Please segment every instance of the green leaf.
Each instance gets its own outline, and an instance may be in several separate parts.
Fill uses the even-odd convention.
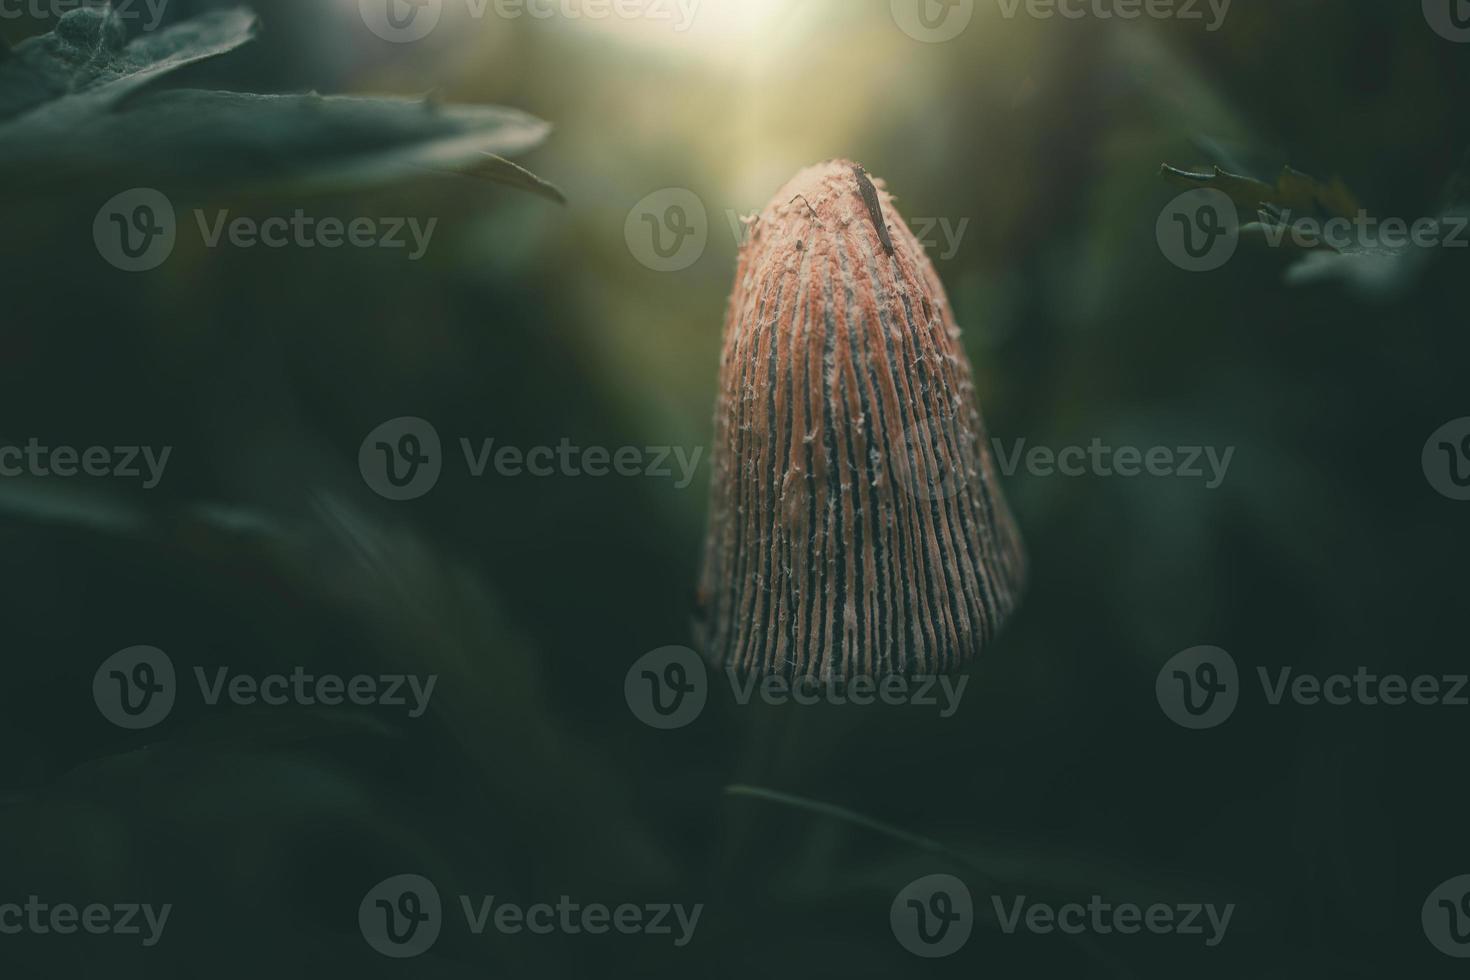
[[[8,58],[0,58],[0,121],[32,113],[28,121],[33,133],[45,128],[67,130],[110,108],[126,96],[169,72],[232,51],[254,38],[257,24],[254,13],[242,8],[214,12],[164,30],[127,41],[122,21],[107,8],[85,7],[65,13],[52,32],[20,43]]]
[[[1325,183],[1289,167],[1284,167],[1275,184],[1271,185],[1256,179],[1228,172],[1216,165],[1210,173],[1195,173],[1165,165],[1161,166],[1161,175],[1174,185],[1192,189],[1214,189],[1225,193],[1240,207],[1253,211],[1266,206],[1300,215],[1324,214],[1336,217],[1351,217],[1360,212],[1360,206],[1350,190],[1338,179]]]
[[[37,194],[102,180],[115,187],[135,184],[171,191],[311,194],[368,189],[422,176],[466,174],[563,201],[556,187],[504,159],[540,145],[551,126],[519,110],[496,106],[443,105],[432,99],[378,98],[301,94],[269,95],[189,89],[139,91],[174,69],[231,51],[255,36],[256,17],[244,9],[216,12],[127,43],[118,17],[87,7],[64,16],[53,33],[25,42],[0,67],[0,181],[9,193]]]
[[[545,197],[559,203],[566,203],[566,198],[559,188],[516,164],[498,155],[486,152],[482,162],[466,171],[467,175],[518,188]]]
[[[0,129],[0,175],[12,186],[46,187],[72,183],[105,174],[114,183],[138,182],[171,189],[202,190],[223,185],[235,190],[311,193],[371,188],[415,177],[464,172],[561,199],[553,187],[503,159],[503,155],[521,153],[543,142],[551,126],[519,110],[495,106],[441,105],[429,100],[315,95],[263,95],[203,90],[167,90],[130,99],[127,111],[105,115],[61,146],[43,140],[13,139],[10,129]]]
[[[1170,183],[1191,189],[1206,188],[1224,192],[1238,207],[1254,213],[1258,219],[1240,226],[1241,239],[1280,250],[1291,259],[1284,278],[1291,286],[1340,281],[1369,296],[1386,297],[1409,287],[1427,264],[1425,249],[1406,243],[1394,247],[1384,244],[1381,235],[1350,240],[1338,248],[1322,239],[1323,219],[1345,219],[1355,222],[1366,216],[1357,199],[1340,179],[1325,183],[1286,166],[1273,185],[1214,166],[1211,172],[1195,173],[1164,165],[1159,173]]]

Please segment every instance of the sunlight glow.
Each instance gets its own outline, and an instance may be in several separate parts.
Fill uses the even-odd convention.
[[[627,9],[644,11],[638,16],[607,15],[609,9],[616,11],[619,6],[617,0],[539,0],[565,12],[569,22],[587,28],[615,34],[626,40],[720,58],[751,52],[769,42],[780,29],[782,20],[798,5],[789,0],[624,0]],[[594,10],[602,16],[591,16]]]

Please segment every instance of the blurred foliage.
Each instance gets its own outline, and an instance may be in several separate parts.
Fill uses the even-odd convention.
[[[524,152],[543,141],[549,127],[519,111],[490,106],[440,106],[426,100],[277,95],[183,89],[137,93],[167,74],[233,50],[254,37],[256,16],[241,8],[208,13],[197,19],[128,40],[126,22],[108,8],[84,7],[66,14],[53,32],[22,44],[0,66],[0,175],[9,195],[27,195],[99,181],[140,182],[163,191],[227,186],[236,194],[273,186],[277,192],[295,194],[369,187],[435,172],[471,171],[477,176],[531,189],[560,201],[560,192],[498,155]]]
[[[1177,650],[1211,642],[1253,670],[1461,672],[1466,510],[1433,493],[1418,464],[1424,437],[1465,410],[1462,255],[1424,255],[1407,288],[1366,297],[1337,278],[1292,285],[1271,250],[1248,250],[1208,276],[1177,271],[1158,251],[1153,223],[1173,194],[1158,167],[1263,175],[1291,166],[1349,188],[1374,214],[1439,215],[1463,200],[1470,54],[1427,29],[1418,5],[1322,0],[1236,6],[1218,33],[1185,21],[1008,20],[986,3],[958,41],[926,46],[896,30],[885,0],[810,0],[775,6],[744,35],[679,38],[658,27],[525,18],[450,25],[416,46],[382,43],[364,29],[354,2],[261,0],[259,37],[233,54],[169,71],[167,89],[132,90],[150,41],[116,50],[119,68],[85,91],[34,90],[25,103],[97,115],[55,142],[5,140],[20,104],[0,114],[7,233],[0,240],[0,442],[176,447],[163,484],[0,480],[0,555],[9,646],[0,858],[6,894],[175,903],[167,940],[145,954],[99,939],[2,938],[5,977],[288,977],[1077,975],[1237,977],[1452,975],[1421,935],[1419,905],[1435,884],[1470,867],[1452,752],[1464,729],[1454,710],[1274,708],[1248,696],[1228,726],[1199,734],[1175,729],[1154,704],[1154,673]],[[885,179],[908,218],[972,219],[955,257],[936,263],[960,318],[992,436],[1034,444],[1235,445],[1236,461],[1219,491],[1170,480],[1007,478],[1035,569],[1027,603],[974,675],[955,718],[925,710],[739,707],[721,684],[700,721],[674,734],[644,728],[623,703],[623,672],[645,650],[684,642],[702,531],[704,476],[686,491],[653,479],[473,479],[451,466],[428,498],[392,505],[364,487],[355,462],[364,433],[398,415],[431,419],[452,455],[459,437],[518,445],[707,445],[722,317],[738,244],[727,220],[755,208],[801,165],[840,154]],[[953,960],[918,962],[888,934],[888,902],[915,876],[980,867],[1035,897],[1238,902],[1227,943],[1114,936],[1102,960],[1060,937],[1003,937],[985,925]],[[98,206],[142,180],[135,166],[176,178],[186,197],[263,219],[304,205],[279,176],[311,176],[314,215],[439,215],[440,237],[421,263],[384,250],[213,250],[187,235],[159,271],[131,276],[107,266],[91,241]],[[433,710],[417,722],[354,709],[208,709],[187,697],[158,729],[130,734],[109,726],[89,700],[92,672],[115,649],[159,645],[186,668],[440,673]],[[357,935],[356,904],[374,882],[407,871],[431,876],[445,895],[493,893],[510,901],[705,902],[696,940],[446,936],[409,965],[380,958]],[[636,201],[668,185],[693,189],[709,209],[710,246],[680,274],[651,273],[628,254],[623,222]],[[569,207],[474,180],[417,179],[415,170],[461,168],[474,156],[418,152],[467,131],[565,189]],[[175,0],[169,22],[211,26],[210,53],[245,39],[245,20],[208,0]],[[943,845],[949,856],[807,808],[721,790],[732,783],[817,801]],[[12,78],[51,24],[5,21]],[[380,111],[300,92],[385,92]],[[301,124],[306,114],[342,115],[344,129]]]

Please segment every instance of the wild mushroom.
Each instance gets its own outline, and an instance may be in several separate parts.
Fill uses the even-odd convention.
[[[1001,494],[958,329],[938,274],[878,183],[850,161],[830,161],[800,172],[759,215],[742,250],[726,320],[716,417],[709,530],[698,597],[700,640],[709,660],[737,672],[815,678],[938,673],[960,668],[988,644],[1019,599],[1026,567],[1019,532]]]

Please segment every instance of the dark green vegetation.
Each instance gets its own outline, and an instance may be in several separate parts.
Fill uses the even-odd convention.
[[[419,47],[381,44],[323,0],[259,3],[259,37],[247,17],[180,0],[168,8],[178,48],[117,48],[76,14],[56,40],[17,45],[51,25],[0,21],[11,46],[0,65],[0,445],[173,446],[165,480],[1,478],[0,899],[173,903],[166,940],[145,951],[106,937],[0,936],[0,977],[13,978],[516,977],[1450,977],[1463,968],[1425,942],[1419,907],[1438,884],[1470,869],[1461,760],[1470,707],[1270,706],[1255,672],[1463,674],[1470,505],[1436,494],[1420,466],[1426,438],[1470,410],[1464,250],[1410,256],[1389,276],[1294,274],[1301,257],[1248,239],[1224,269],[1189,275],[1161,255],[1154,226],[1176,188],[1158,166],[1271,180],[1287,165],[1343,187],[1371,213],[1412,219],[1466,206],[1470,50],[1429,30],[1417,2],[1240,3],[1218,33],[1190,24],[1005,20],[989,12],[949,45],[919,45],[894,28],[886,2],[805,5],[807,38],[765,68],[759,88],[673,53],[528,21],[482,24],[468,55],[446,31]],[[906,215],[972,219],[955,256],[935,263],[954,303],[990,433],[1004,444],[1236,447],[1226,480],[1003,477],[1031,556],[1031,584],[1019,611],[970,677],[960,709],[743,706],[718,682],[699,720],[674,733],[644,727],[623,702],[624,672],[649,649],[688,642],[708,479],[468,477],[458,439],[522,446],[707,446],[723,315],[736,255],[724,210],[754,208],[804,163],[849,156],[886,180]],[[429,955],[399,963],[370,951],[358,930],[357,903],[377,881],[406,871],[432,877],[442,893],[541,901],[705,903],[696,939],[444,935]],[[1050,901],[1236,902],[1229,938],[1212,950],[1193,938],[1004,936],[989,913],[992,891]],[[358,708],[205,706],[192,677],[237,672],[434,673],[441,679],[425,717]],[[390,249],[206,248],[191,211],[254,216],[438,216],[433,248],[417,263]],[[889,902],[912,879],[942,871],[964,878],[983,913],[967,948],[947,961],[915,960],[888,930]],[[160,270],[128,275],[99,258],[92,222],[105,201],[139,184],[166,190],[180,211],[178,248]],[[1239,709],[1221,728],[1185,732],[1158,709],[1154,677],[1170,656],[1202,643],[1230,650],[1246,683]],[[135,643],[167,650],[186,691],[159,727],[131,733],[107,723],[90,697],[98,664]],[[623,222],[636,201],[667,185],[693,188],[709,207],[709,251],[687,271],[659,275],[629,256]],[[432,420],[445,444],[445,474],[427,497],[393,504],[365,487],[356,458],[365,433],[408,414]],[[1243,219],[1282,199],[1233,181]],[[147,65],[191,52],[217,55],[155,77]],[[841,807],[811,809],[739,784]],[[1338,195],[1302,199],[1331,215]]]

